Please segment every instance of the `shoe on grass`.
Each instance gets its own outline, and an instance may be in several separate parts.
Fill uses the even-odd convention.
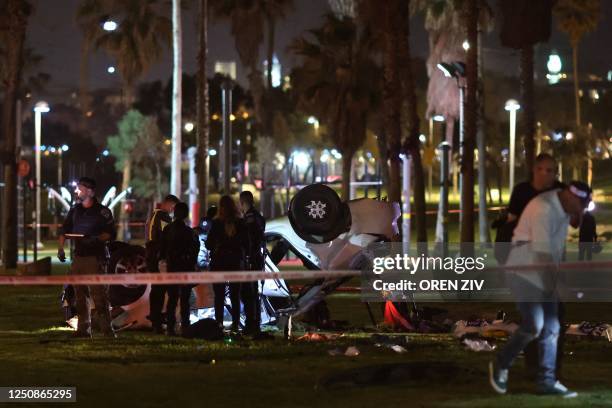
[[[505,394],[507,391],[508,373],[508,369],[502,369],[493,361],[489,361],[489,382],[494,391],[500,394]]]
[[[539,393],[543,395],[555,395],[560,396],[564,398],[574,398],[578,396],[578,393],[570,390],[566,387],[560,382],[556,380],[556,383],[547,386],[543,386],[539,387]]]

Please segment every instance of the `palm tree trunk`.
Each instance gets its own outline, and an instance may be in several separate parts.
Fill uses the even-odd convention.
[[[181,0],[172,0],[173,46],[173,78],[172,101],[172,144],[171,167],[171,193],[180,198],[182,189],[181,176],[181,169],[182,159],[181,155],[182,133],[181,121],[182,95],[182,33],[181,10]]]
[[[483,74],[482,32],[480,28],[478,31],[478,47],[480,48],[478,52],[478,75],[479,79],[478,90],[479,90],[477,99],[479,115],[477,119],[478,123],[477,136],[478,160],[479,205],[479,239],[480,243],[491,243],[490,231],[488,224],[487,202],[486,195],[487,190],[486,169],[486,158],[485,125],[484,84],[482,80]]]
[[[383,64],[384,68],[383,77],[384,82],[383,89],[383,101],[389,160],[389,182],[387,188],[389,202],[401,202],[400,160],[401,138],[401,83],[399,73],[398,48],[399,29],[397,19],[398,0],[388,0],[381,4],[384,9],[386,27],[383,38],[384,44]]]
[[[521,50],[521,58],[520,62],[521,66],[520,81],[521,102],[524,107],[524,114],[523,118],[524,122],[523,130],[524,136],[525,158],[526,171],[528,175],[533,167],[535,155],[535,142],[534,138],[535,132],[535,117],[534,94],[534,81],[533,77],[534,73],[534,49],[533,44],[525,44]]]
[[[27,22],[26,2],[20,0],[8,0],[5,7],[8,15],[7,22],[6,64],[5,69],[6,75],[4,79],[5,86],[2,113],[2,125],[5,142],[0,157],[4,170],[4,196],[2,202],[2,262],[5,268],[15,268],[17,264],[17,200],[16,125],[16,109],[19,85],[21,84],[23,52]]]
[[[580,100],[579,89],[578,66],[578,43],[572,45],[572,56],[573,66],[574,88],[575,103],[576,117],[576,126],[579,127],[581,126],[581,117]]]
[[[267,83],[267,87],[269,90],[273,88],[272,79],[272,73],[274,53],[275,41],[275,18],[271,15],[267,15],[268,36],[267,59],[267,70],[266,75]]]
[[[126,232],[125,228],[128,216],[127,212],[125,210],[124,206],[120,205],[120,211],[119,222],[117,230],[117,235],[118,239],[123,240],[127,240]],[[125,191],[130,187],[131,175],[131,158],[127,157],[124,161],[122,176],[122,187],[121,191]]]
[[[208,0],[200,0],[199,37],[198,71],[197,76],[198,85],[197,94],[197,129],[198,151],[198,199],[200,211],[200,217],[204,216],[208,206],[209,155],[208,155],[210,131],[209,112],[209,95],[206,69],[208,46]]]
[[[407,108],[409,132],[406,149],[411,156],[414,169],[414,191],[413,196],[415,208],[415,219],[416,237],[418,243],[427,243],[427,228],[425,190],[425,177],[420,152],[420,123],[417,111],[417,100],[416,96],[409,41],[410,29],[409,1],[400,2],[400,7],[398,15],[400,20],[398,35],[399,65],[402,69],[402,84],[403,96],[407,103]]]
[[[478,50],[478,33],[477,35],[478,11],[477,0],[468,0],[466,7],[466,15],[467,37],[468,41],[471,46],[467,53],[467,88],[465,117],[465,131],[461,171],[463,175],[461,201],[462,205],[461,230],[461,243],[474,243],[474,237],[474,142],[476,137],[477,113],[478,71],[478,62],[477,58]]]
[[[83,39],[81,45],[80,68],[79,77],[80,75],[79,84],[79,102],[82,115],[81,118],[81,124],[82,130],[86,130],[86,115],[90,108],[88,89],[89,61],[89,42],[85,39]]]

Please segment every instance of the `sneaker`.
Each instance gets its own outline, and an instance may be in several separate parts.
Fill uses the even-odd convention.
[[[561,383],[558,380],[555,384],[541,387],[538,390],[540,394],[545,395],[556,395],[560,396],[564,398],[574,398],[578,396],[578,393],[574,391],[571,391]]]
[[[507,391],[508,373],[508,369],[502,369],[497,366],[497,364],[490,360],[489,365],[489,382],[494,391],[500,394],[505,394]]]

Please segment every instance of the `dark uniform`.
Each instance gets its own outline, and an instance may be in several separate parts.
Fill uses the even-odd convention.
[[[187,226],[183,220],[175,220],[164,229],[162,235],[160,245],[160,258],[166,260],[167,268],[167,272],[191,272],[195,269],[200,246],[200,242],[197,233],[191,228]],[[176,307],[180,297],[180,306],[181,326],[184,334],[189,324],[191,285],[166,285],[166,289],[168,294],[167,311],[167,325],[169,334],[174,334],[174,330],[176,323]]]
[[[166,226],[172,222],[170,215],[166,211],[156,208],[146,224],[146,259],[148,272],[159,272],[158,263],[160,259],[160,248],[162,232]],[[150,310],[149,319],[151,320],[154,330],[161,331],[162,321],[162,310],[164,301],[164,297],[167,290],[166,285],[151,285],[151,291],[149,296],[150,306]]]
[[[579,260],[592,260],[593,249],[595,248],[597,244],[596,220],[590,211],[586,211],[583,216],[579,231]]]
[[[93,198],[94,202],[91,207],[86,208],[80,203],[75,205],[68,213],[62,227],[62,234],[83,234],[84,238],[76,238],[71,269],[72,274],[105,274],[108,261],[108,251],[105,243],[97,238],[101,233],[108,233],[114,238],[116,233],[112,212]],[[78,319],[77,334],[91,334],[91,318],[87,300],[88,292],[94,302],[97,322],[101,332],[106,335],[113,335],[111,324],[110,307],[108,297],[108,285],[94,285],[90,286],[74,286]]]
[[[244,215],[244,219],[247,229],[249,244],[247,256],[247,270],[260,271],[264,269],[265,227],[265,218],[252,206]],[[246,331],[259,332],[261,312],[261,304],[259,300],[259,282],[254,282],[245,282],[241,284],[241,296],[243,300],[246,316],[246,310],[252,310],[254,318],[252,325],[247,318]]]
[[[235,231],[233,235],[228,235],[226,228],[225,222],[218,218],[214,218],[211,228],[205,243],[206,247],[210,252],[210,263],[209,267],[210,271],[235,271],[245,269],[245,261],[249,246],[247,229],[243,219],[239,219],[235,220]],[[238,282],[221,282],[213,284],[214,297],[215,319],[218,324],[222,326],[224,319],[225,295],[228,286],[231,304],[232,326],[232,330],[238,330],[240,318],[241,284]],[[245,314],[247,319],[247,323],[253,324],[254,314],[254,309],[245,307]]]

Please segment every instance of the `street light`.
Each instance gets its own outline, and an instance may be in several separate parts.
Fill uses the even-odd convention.
[[[466,67],[465,63],[456,60],[455,62],[447,63],[442,62],[436,65],[443,73],[447,78],[455,78],[459,91],[459,161],[463,160],[464,130],[464,105],[465,85],[462,84],[460,80],[466,76]],[[459,174],[459,189],[461,195],[463,193],[462,182],[463,175],[461,171]],[[460,210],[462,210],[463,199],[460,196]],[[463,212],[460,212],[460,219],[461,219]]]
[[[110,74],[114,74],[116,72],[116,68],[114,66],[111,66],[107,67],[107,72]]]
[[[518,101],[511,99],[506,102],[505,106],[505,110],[510,112],[510,127],[509,168],[509,191],[512,191],[514,184],[515,160],[515,151],[516,129],[516,113],[520,108]]]
[[[34,105],[35,119],[35,150],[36,184],[36,212],[35,216],[36,230],[36,245],[38,248],[42,248],[42,243],[40,238],[41,210],[41,196],[40,192],[41,178],[41,115],[50,111],[49,105],[43,101],[39,101]]]
[[[104,31],[110,32],[115,31],[118,27],[118,25],[115,21],[111,20],[107,20],[102,23],[102,27]]]
[[[186,122],[184,126],[184,130],[189,133],[193,131],[195,126],[193,122]]]

